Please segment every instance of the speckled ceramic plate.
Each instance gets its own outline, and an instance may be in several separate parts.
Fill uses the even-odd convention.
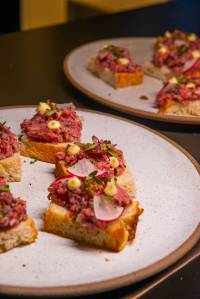
[[[48,205],[47,194],[47,187],[54,179],[54,165],[37,161],[35,164],[30,164],[31,159],[23,158],[23,177],[21,182],[11,184],[11,189],[16,196],[20,196],[27,200],[29,214],[35,218],[39,231],[39,239],[32,245],[21,247],[0,255],[0,293],[18,294],[49,295],[57,294],[72,295],[95,293],[124,286],[143,279],[160,271],[173,263],[182,256],[196,243],[200,236],[200,229],[199,225],[200,209],[199,201],[200,195],[200,185],[199,166],[188,153],[171,141],[146,128],[129,121],[104,114],[88,111],[78,111],[84,118],[83,141],[89,141],[93,134],[103,138],[110,139],[123,150],[129,166],[134,173],[137,187],[137,197],[145,211],[140,219],[137,230],[136,239],[120,253],[114,253],[81,245],[71,240],[62,238],[42,231],[42,215]],[[6,109],[0,110],[0,121],[7,121],[14,131],[18,134],[20,122],[33,114],[34,109],[30,107]]]
[[[127,48],[130,52],[135,61],[143,65],[146,60],[151,60],[154,38],[118,38],[116,39],[112,39],[96,41],[79,47],[77,48],[67,55],[64,61],[64,72],[72,84],[82,92],[96,101],[106,105],[117,110],[142,117],[161,121],[179,123],[198,125],[200,124],[200,117],[190,116],[181,116],[169,115],[161,113],[158,113],[158,109],[155,106],[155,101],[156,95],[162,86],[162,81],[145,75],[143,84],[135,86],[118,89],[115,89],[100,79],[96,77],[87,70],[87,65],[91,57],[95,56],[98,51],[106,44],[112,44],[121,46]],[[147,96],[148,100],[141,99],[141,96]]]

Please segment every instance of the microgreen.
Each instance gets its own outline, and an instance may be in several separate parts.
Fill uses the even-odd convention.
[[[39,160],[35,159],[33,160],[32,161],[31,159],[30,164],[34,164]]]
[[[0,185],[0,191],[5,192],[9,192],[10,190],[9,185],[5,184],[1,184],[3,185]]]
[[[114,157],[118,159],[119,157],[117,153],[113,150],[109,148],[106,150]]]

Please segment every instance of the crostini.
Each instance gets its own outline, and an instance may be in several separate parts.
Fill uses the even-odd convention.
[[[127,242],[134,239],[139,216],[143,210],[140,206],[139,202],[133,200],[123,187],[119,186],[115,180],[105,176],[101,176],[93,172],[87,177],[78,177],[71,174],[58,179],[50,185],[48,198],[52,202],[46,210],[44,218],[44,229],[48,232],[52,233],[81,242],[112,251],[120,251],[126,246]]]
[[[115,88],[120,88],[143,83],[143,74],[142,67],[138,64],[134,62],[130,55],[128,50],[122,47],[117,46],[113,45],[106,45],[100,50],[96,56],[91,59],[88,65],[88,69],[94,74],[100,78],[107,83],[108,83]]]
[[[181,75],[188,75],[188,74],[194,78],[200,78],[200,40],[198,36],[194,33],[187,33],[177,30],[171,32],[167,31],[163,36],[158,37],[154,45],[152,61],[145,62],[144,68],[144,72],[147,74],[162,80],[166,80],[174,76]]]
[[[22,132],[24,135],[21,139],[21,155],[25,156],[46,162],[55,163],[55,154],[60,151],[64,150],[68,142],[73,142],[80,141],[82,128],[82,120],[80,116],[76,113],[75,108],[72,104],[58,104],[48,101],[47,103],[41,102],[37,107],[37,111],[35,115],[30,119],[26,119],[22,122],[21,127]]]
[[[10,128],[5,125],[5,123],[0,123],[0,176],[5,177],[8,181],[12,182],[21,180],[21,166],[20,151],[20,147],[17,136],[12,132]]]
[[[14,198],[10,190],[5,178],[1,177],[0,180],[0,253],[2,253],[19,246],[29,244],[35,241],[37,237],[37,232],[33,218],[28,217],[26,207],[26,202],[19,198]]]
[[[55,171],[56,177],[64,176],[69,174],[73,174],[79,177],[87,177],[90,173],[95,172],[101,177],[106,176],[111,178],[115,175],[115,179],[119,185],[124,187],[131,196],[136,196],[136,189],[133,176],[131,172],[127,167],[124,157],[123,152],[110,142],[112,141],[99,139],[93,135],[91,143],[76,143],[67,145],[65,151],[57,153],[56,158],[57,158]]]
[[[177,77],[173,77],[169,80],[164,82],[164,86],[159,92],[156,98],[156,103],[159,108],[159,112],[164,113],[180,115],[185,116],[200,116],[200,84],[199,80],[192,80],[191,78],[184,76],[179,76]]]

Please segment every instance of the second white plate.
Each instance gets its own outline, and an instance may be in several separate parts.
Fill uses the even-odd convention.
[[[155,101],[156,95],[162,86],[162,81],[145,75],[143,84],[119,89],[115,89],[100,79],[96,77],[87,70],[87,65],[91,57],[95,56],[98,51],[106,44],[111,44],[121,46],[127,48],[130,52],[135,61],[143,65],[146,60],[151,60],[154,40],[153,38],[118,38],[114,39],[109,39],[97,41],[80,46],[67,55],[64,61],[64,71],[67,77],[75,87],[96,101],[111,107],[117,110],[136,115],[141,117],[168,122],[191,124],[197,125],[200,124],[200,117],[168,115],[162,113],[158,113],[158,110],[155,106]],[[141,96],[147,96],[148,100],[141,99]]]

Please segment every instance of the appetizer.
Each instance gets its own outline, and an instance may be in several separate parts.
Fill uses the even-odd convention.
[[[22,133],[26,134],[21,139],[21,154],[25,156],[46,162],[55,163],[55,154],[60,151],[64,150],[68,142],[80,141],[82,126],[82,119],[76,114],[75,107],[71,104],[58,104],[48,101],[47,103],[41,102],[37,107],[37,111],[35,115],[30,119],[26,119],[22,122],[21,127]]]
[[[10,128],[5,125],[5,123],[0,123],[0,176],[6,177],[5,178],[9,181],[20,181],[21,179],[21,165],[20,152],[20,148],[17,137],[16,136],[13,132],[11,132]]]
[[[200,40],[198,36],[194,33],[187,33],[177,30],[173,32],[168,31],[162,36],[157,38],[156,42],[154,46],[154,52],[152,61],[145,62],[144,70],[146,73],[159,79],[164,80],[168,79],[173,76],[182,75],[188,74],[194,78],[200,78]]]
[[[196,80],[192,80],[190,77],[182,76],[177,77],[173,77],[169,80],[165,82],[163,87],[158,94],[156,100],[160,112],[179,115],[185,115],[200,116],[200,79]]]
[[[114,176],[120,186],[123,186],[131,196],[136,196],[136,190],[132,173],[128,169],[124,157],[123,152],[110,142],[112,141],[98,139],[95,135],[92,138],[92,143],[80,143],[68,144],[64,152],[57,152],[56,170],[55,172],[57,177],[72,174],[78,177],[87,177],[90,173],[95,172],[101,177],[106,176],[111,178]]]
[[[143,74],[142,67],[134,62],[130,56],[129,51],[124,48],[112,45],[106,45],[98,52],[97,56],[91,59],[89,63],[88,68],[91,72],[115,88],[127,87],[128,86],[140,84],[143,82]]]
[[[133,240],[135,236],[138,219],[143,210],[140,206],[138,201],[134,201],[124,188],[118,185],[114,178],[112,179],[106,176],[102,177],[93,172],[88,177],[78,177],[72,174],[59,178],[50,185],[48,198],[52,202],[46,210],[44,218],[44,229],[49,232],[57,234],[70,239],[113,251],[119,251],[124,248],[128,241]]]
[[[5,178],[1,177],[0,180],[0,253],[4,252],[19,246],[29,244],[35,241],[37,237],[37,231],[33,219],[28,217],[26,207],[26,202],[19,198],[14,198],[6,182]]]

